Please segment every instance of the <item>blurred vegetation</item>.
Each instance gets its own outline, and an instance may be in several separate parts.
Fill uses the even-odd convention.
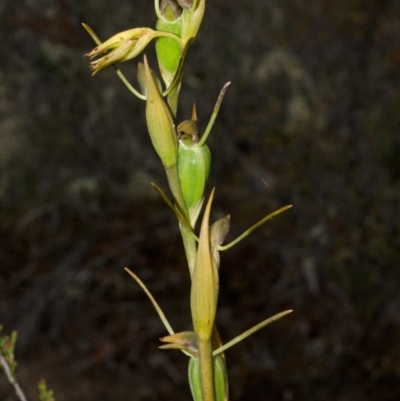
[[[179,120],[188,118],[193,100],[198,106],[200,125],[206,123],[222,83],[232,81],[209,143],[215,159],[210,183],[217,186],[216,201],[220,215],[232,213],[232,237],[275,208],[291,202],[295,208],[267,224],[242,245],[222,257],[219,327],[225,341],[280,309],[294,308],[294,313],[228,352],[232,400],[393,401],[400,399],[400,220],[397,215],[400,203],[400,4],[397,0],[282,1],[209,1],[204,24],[190,53],[182,95],[184,112]],[[0,62],[0,262],[0,321],[7,330],[19,330],[19,379],[33,395],[39,378],[45,377],[60,401],[74,399],[187,400],[184,359],[157,350],[158,338],[165,334],[149,302],[121,268],[128,265],[147,283],[178,330],[189,328],[188,277],[174,219],[150,187],[150,180],[166,186],[145,129],[142,104],[125,89],[110,68],[92,78],[83,55],[94,46],[79,24],[86,22],[104,39],[121,30],[155,23],[152,1],[6,0],[0,6],[0,36],[2,55]],[[0,378],[0,399],[11,400],[6,382]],[[134,80],[136,67],[134,62],[122,69]]]

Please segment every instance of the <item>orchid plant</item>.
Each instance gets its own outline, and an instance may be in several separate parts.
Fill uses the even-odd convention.
[[[201,136],[198,129],[196,105],[194,103],[191,118],[177,124],[176,120],[184,67],[189,48],[197,34],[205,11],[206,0],[155,0],[155,12],[157,19],[156,28],[140,27],[121,32],[102,42],[88,25],[82,24],[98,46],[85,55],[91,58],[90,67],[94,74],[109,66],[113,66],[118,76],[134,95],[145,102],[147,128],[153,145],[165,170],[172,197],[168,196],[158,185],[150,183],[176,216],[182,237],[191,281],[191,295],[190,306],[194,331],[175,333],[161,309],[142,281],[129,269],[125,269],[146,293],[160,317],[168,333],[162,340],[161,349],[179,349],[189,358],[188,367],[190,387],[194,401],[220,401],[229,399],[227,369],[224,351],[258,330],[293,311],[287,310],[265,320],[223,345],[215,323],[219,286],[220,253],[234,246],[262,224],[291,207],[287,205],[266,216],[229,244],[223,245],[230,223],[229,215],[210,224],[210,219],[215,188],[211,192],[206,202],[204,196],[211,165],[211,152],[206,142],[212,129],[229,83],[223,86],[205,131]],[[116,64],[137,58],[153,40],[155,45],[159,74],[151,68],[145,56],[138,64],[137,74],[138,86],[131,85]],[[203,215],[199,234],[196,230],[196,223],[203,210]]]

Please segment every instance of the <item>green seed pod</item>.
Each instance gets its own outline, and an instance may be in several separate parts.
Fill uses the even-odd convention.
[[[178,147],[178,176],[184,200],[189,212],[196,208],[199,202],[202,200],[206,183],[209,175],[211,162],[211,153],[207,145],[197,146],[198,138],[197,127],[195,121],[187,120],[178,125],[179,144]]]
[[[215,397],[216,401],[223,401],[226,399],[225,395],[227,379],[227,375],[223,359],[221,355],[217,355],[217,356],[213,358],[214,362],[214,385]],[[200,374],[200,361],[196,358],[190,358],[188,371],[190,387],[194,401],[202,401],[201,383]]]

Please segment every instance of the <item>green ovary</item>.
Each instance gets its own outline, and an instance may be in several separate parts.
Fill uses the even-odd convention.
[[[178,174],[184,200],[187,207],[190,210],[195,207],[203,197],[205,186],[209,175],[211,160],[211,153],[207,145],[204,145],[200,147],[192,146],[191,147],[187,146],[181,141],[179,142],[178,157]]]

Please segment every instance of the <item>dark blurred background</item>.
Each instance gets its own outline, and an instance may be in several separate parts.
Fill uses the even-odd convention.
[[[209,0],[202,27],[189,55],[181,98],[180,120],[188,118],[192,102],[197,102],[201,127],[205,127],[221,86],[232,80],[209,142],[214,158],[209,188],[217,186],[213,218],[232,213],[231,239],[271,211],[291,202],[295,208],[275,218],[222,257],[218,326],[225,342],[266,317],[293,307],[294,313],[269,326],[227,352],[232,400],[333,401],[394,401],[400,399],[400,221],[399,217],[400,183],[400,4],[398,0],[233,1]],[[0,7],[0,238],[0,321],[6,331],[19,330],[18,356],[21,382],[33,400],[37,381],[44,376],[59,400],[189,400],[190,396],[186,378],[187,358],[179,352],[157,350],[159,337],[167,334],[146,296],[121,268],[127,265],[145,281],[177,331],[190,329],[188,274],[175,219],[150,186],[151,180],[166,188],[165,178],[145,129],[143,102],[133,97],[110,68],[91,78],[87,59],[82,57],[94,45],[79,23],[87,22],[102,39],[135,26],[154,26],[153,1],[39,0],[2,1]],[[10,386],[0,374],[0,399],[16,400]],[[121,66],[134,81],[136,61]]]

